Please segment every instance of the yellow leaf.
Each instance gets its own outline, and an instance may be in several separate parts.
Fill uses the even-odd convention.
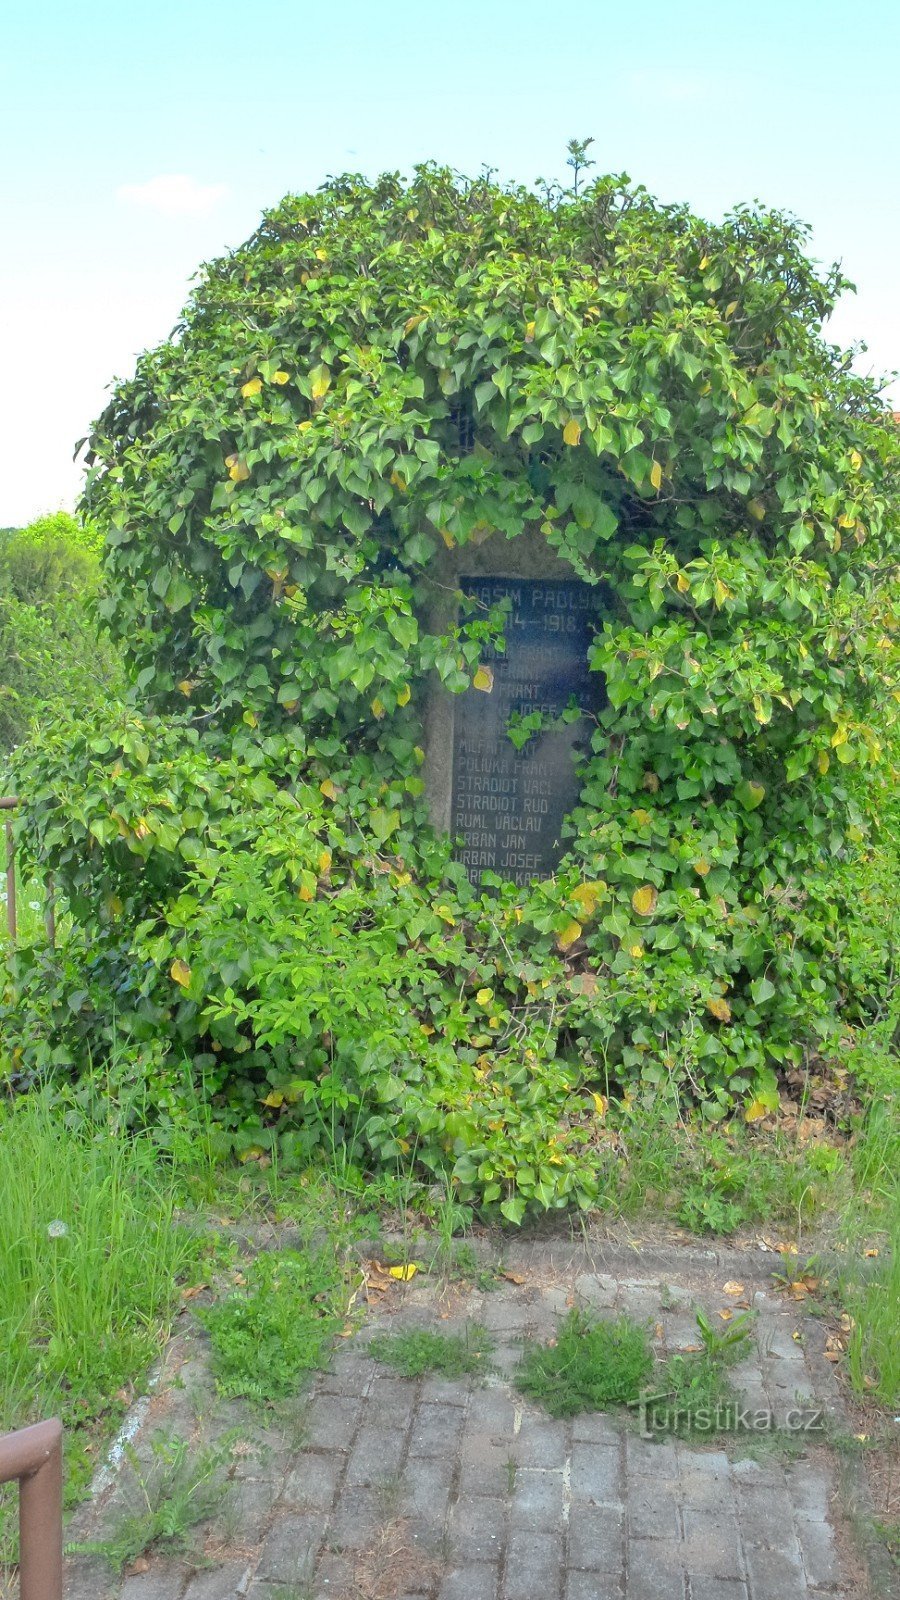
[[[409,1141],[402,1138],[399,1138],[397,1142],[403,1154],[409,1153],[411,1146]]]
[[[582,925],[573,919],[569,921],[557,938],[557,947],[562,951],[569,949],[578,939],[582,933]]]
[[[658,461],[654,461],[650,473],[650,481],[653,488],[658,491],[662,483],[662,469],[661,465]]]
[[[371,703],[371,710],[376,719],[381,720],[385,714],[385,707],[380,698],[376,697]]]
[[[579,885],[574,889],[571,898],[578,902],[581,914],[586,917],[590,917],[594,912],[600,900],[606,897],[608,890],[606,882],[602,880],[591,882],[586,882]]]
[[[473,680],[473,687],[481,691],[489,693],[492,691],[494,681],[493,670],[491,667],[482,665],[476,671]]]
[[[408,1282],[415,1276],[419,1269],[417,1263],[409,1263],[402,1266],[393,1266],[388,1269],[390,1276],[399,1281]]]
[[[455,919],[449,908],[443,905],[435,906],[435,913],[451,927],[456,925]]]
[[[525,343],[534,342],[536,322],[532,320],[526,323],[525,328]]]
[[[722,1287],[723,1292],[734,1297],[741,1297],[744,1293],[744,1284],[735,1280],[728,1280]]]
[[[298,424],[298,430],[302,433],[307,432],[312,426],[312,421],[308,419]]]
[[[652,885],[644,885],[634,891],[631,902],[634,910],[639,915],[646,916],[651,915],[656,906],[658,898],[657,890]]]
[[[276,1109],[280,1108],[284,1102],[284,1096],[282,1092],[273,1090],[262,1100],[262,1104],[271,1108]]]
[[[732,316],[737,307],[738,303],[737,301],[732,301],[726,306],[725,316],[728,317]]]
[[[242,457],[233,453],[226,458],[226,465],[229,470],[229,478],[234,482],[243,482],[249,479],[250,474],[249,469]]]
[[[194,686],[193,680],[183,679],[178,682],[177,686],[181,693],[186,697],[190,697]]]
[[[718,1314],[721,1319],[726,1322],[730,1321],[734,1315],[732,1308],[726,1308],[719,1310]]]
[[[407,483],[403,474],[395,470],[390,477],[390,483],[402,493],[407,493]]]
[[[330,777],[326,777],[319,785],[320,791],[324,797],[332,801],[336,799],[338,794],[338,789]]]
[[[580,424],[574,419],[570,419],[565,426],[563,430],[563,439],[566,445],[571,446],[576,446],[579,444],[582,430]]]
[[[710,258],[708,255],[704,255],[700,261],[699,265],[699,269],[701,272],[706,269],[710,262]]]
[[[328,252],[323,248],[319,248],[315,250],[315,256],[318,261],[323,262],[328,260]]]
[[[727,1000],[721,996],[712,996],[706,1001],[707,1008],[712,1015],[718,1020],[724,1022],[730,1021],[732,1016],[731,1008]]]
[[[693,868],[695,872],[703,878],[710,872],[710,864],[706,859],[702,858],[693,864]]]
[[[758,521],[762,521],[766,515],[766,509],[764,504],[757,498],[752,498],[747,503],[747,508],[753,518]]]
[[[318,869],[320,873],[325,874],[330,870],[332,863],[332,852],[328,849],[323,849],[318,856]]]
[[[408,336],[424,319],[427,314],[423,312],[409,317],[404,327],[404,335]]]
[[[447,548],[454,548],[456,542],[454,536],[447,527],[442,527],[439,531],[442,538]]]
[[[644,948],[642,944],[638,943],[630,946],[629,949],[629,954],[633,959],[638,960],[642,958],[644,954]]]
[[[241,395],[245,398],[249,398],[257,395],[261,392],[262,386],[262,381],[260,377],[256,376],[244,384],[241,389]]]
[[[828,752],[823,749],[818,752],[817,761],[818,770],[821,775],[825,775],[828,771],[830,766],[830,757]]]
[[[170,968],[170,976],[176,983],[185,988],[190,984],[191,978],[191,970],[188,964],[181,959],[175,959]]]
[[[851,465],[856,472],[862,467],[862,456],[858,451],[854,450],[850,453],[850,459]]]
[[[691,589],[690,580],[684,572],[679,572],[676,582],[676,587],[679,593],[686,593]]]
[[[287,384],[290,378],[290,374],[286,371],[282,370],[277,370],[272,375],[272,382],[280,386]]]
[[[408,704],[411,698],[411,691],[410,687],[407,683],[398,693],[397,698],[398,705],[402,707]]]
[[[302,870],[299,875],[298,897],[304,902],[309,903],[314,899],[318,886],[316,877],[311,871]]]
[[[601,1094],[594,1092],[591,1096],[595,1108],[596,1114],[600,1117],[605,1116],[608,1106],[608,1099]]]
[[[327,393],[331,385],[331,376],[327,367],[320,365],[311,372],[310,376],[311,384],[310,392],[314,402],[322,399]]]
[[[744,1116],[744,1120],[748,1123],[752,1123],[756,1121],[761,1120],[769,1114],[769,1108],[760,1098],[754,1098],[745,1111]]]

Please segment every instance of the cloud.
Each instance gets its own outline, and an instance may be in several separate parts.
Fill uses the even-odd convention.
[[[121,202],[166,216],[195,216],[209,214],[228,192],[226,184],[203,185],[191,176],[184,174],[160,174],[141,184],[121,185],[115,193]]]

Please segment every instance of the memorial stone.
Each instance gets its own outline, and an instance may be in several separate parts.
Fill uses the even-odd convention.
[[[478,885],[487,871],[520,885],[553,873],[564,850],[562,823],[579,799],[576,756],[585,746],[591,728],[585,713],[596,712],[605,702],[602,678],[588,669],[588,652],[598,617],[599,602],[596,589],[578,580],[489,577],[459,578],[459,588],[487,609],[507,599],[510,607],[504,629],[505,649],[483,652],[482,688],[473,687],[457,698],[454,711],[450,832],[463,840],[458,854],[472,882]],[[535,712],[555,723],[532,734],[520,750],[509,737],[510,717],[527,717]],[[560,722],[563,713],[573,707],[584,713],[578,719]]]

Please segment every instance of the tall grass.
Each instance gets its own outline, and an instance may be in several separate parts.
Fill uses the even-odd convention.
[[[146,1371],[166,1333],[179,1296],[178,1280],[198,1248],[194,1237],[175,1220],[177,1175],[150,1137],[65,1114],[43,1094],[36,1093],[0,1106],[0,1432],[58,1413],[70,1429],[88,1427],[117,1409],[116,1394]],[[69,1460],[75,1483],[89,1472],[90,1461],[80,1460],[78,1440]]]
[[[845,1307],[854,1323],[848,1349],[848,1370],[855,1389],[874,1395],[892,1409],[900,1404],[900,1107],[895,1093],[875,1095],[854,1149],[855,1205],[846,1227],[853,1265],[844,1275],[842,1287]],[[879,1253],[866,1256],[865,1246]]]

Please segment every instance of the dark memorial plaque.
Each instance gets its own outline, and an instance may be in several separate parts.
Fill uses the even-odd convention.
[[[584,718],[533,734],[523,748],[517,751],[507,732],[510,715],[536,713],[556,719],[573,703],[583,711],[597,711],[606,703],[602,677],[589,671],[587,658],[599,611],[598,590],[577,580],[487,578],[459,579],[462,590],[488,608],[508,597],[512,605],[505,624],[506,652],[485,651],[482,660],[494,673],[490,693],[471,688],[456,699],[452,777],[451,832],[465,841],[458,855],[475,885],[488,870],[519,885],[553,874],[563,851],[561,832],[564,817],[578,802],[579,786],[574,757],[584,746],[590,729]]]

